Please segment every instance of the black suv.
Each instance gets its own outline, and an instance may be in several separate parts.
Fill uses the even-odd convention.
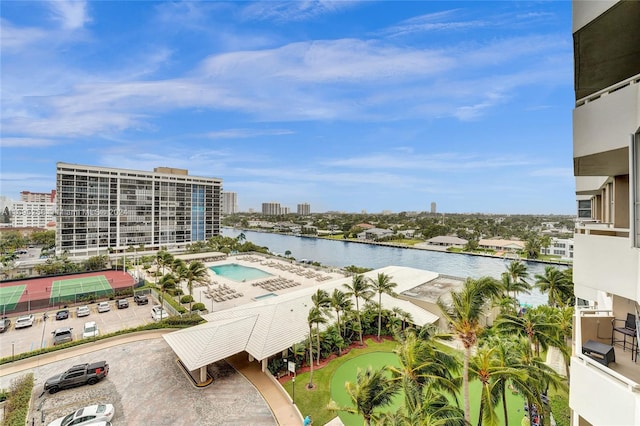
[[[130,307],[129,306],[129,304],[127,300],[125,299],[120,299],[116,301],[116,305],[118,309],[122,309]]]
[[[135,295],[134,296],[134,300],[137,305],[144,305],[148,304],[148,298],[146,295],[142,294],[137,294]]]

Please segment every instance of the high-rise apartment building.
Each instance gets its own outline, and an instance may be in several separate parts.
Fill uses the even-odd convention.
[[[430,212],[431,214],[435,214],[437,213],[436,208],[436,204],[435,202],[431,202],[430,205]]]
[[[18,228],[23,227],[45,228],[51,223],[56,221],[55,211],[57,206],[52,202],[31,202],[19,201],[13,203],[11,211],[11,225]]]
[[[282,208],[280,204],[281,203],[273,202],[269,202],[265,203],[262,203],[262,214],[265,215],[281,215],[282,213]]]
[[[573,153],[579,216],[574,236],[573,278],[577,302],[570,375],[570,406],[573,411],[572,426],[595,425],[640,425],[640,365],[637,361],[638,348],[640,280],[640,1],[573,1],[573,25],[575,81],[575,108],[573,112]]]
[[[310,204],[306,203],[302,203],[297,205],[297,214],[299,215],[306,216],[310,215]]]
[[[187,170],[161,167],[151,172],[61,163],[57,163],[57,213],[56,250],[59,254],[65,251],[72,256],[87,256],[123,251],[132,246],[155,250],[165,247],[169,250],[184,249],[190,242],[206,240],[220,233],[220,203],[222,179],[190,176]]]
[[[41,193],[26,191],[22,191],[20,194],[20,200],[24,202],[50,203],[55,203],[56,197],[56,191],[55,189],[48,193]]]
[[[237,213],[238,209],[237,202],[237,193],[233,192],[221,191],[221,198],[222,214],[233,214]]]

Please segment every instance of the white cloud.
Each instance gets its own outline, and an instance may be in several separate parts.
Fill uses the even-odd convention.
[[[85,24],[91,22],[91,19],[88,15],[88,10],[86,1],[72,0],[53,0],[48,3],[54,20],[59,21],[62,28],[68,30],[75,30],[83,28]]]
[[[285,129],[228,129],[217,131],[209,132],[204,135],[206,138],[213,139],[227,139],[250,138],[260,136],[271,136],[290,135],[295,133],[293,131]]]
[[[38,42],[46,38],[47,32],[38,28],[26,27],[17,27],[5,19],[0,18],[0,24],[1,28],[0,35],[0,40],[3,54],[9,53],[15,51],[20,51],[28,46]]]
[[[299,21],[303,21],[327,14],[331,14],[339,12],[344,9],[354,7],[358,2],[340,1],[308,0],[299,0],[295,1],[257,1],[246,6],[242,11],[241,16],[246,20],[257,20],[261,21],[270,20],[278,22]]]

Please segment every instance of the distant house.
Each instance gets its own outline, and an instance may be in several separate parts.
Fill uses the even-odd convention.
[[[364,231],[357,234],[357,238],[360,240],[374,240],[394,235],[394,232],[388,229],[382,229],[373,227],[375,228],[368,229]]]
[[[367,223],[362,223],[355,225],[355,226],[364,230],[372,229],[376,227],[375,226]]]
[[[557,255],[561,257],[561,259],[573,259],[573,251],[574,243],[573,239],[566,239],[552,238],[552,242],[550,247],[541,249],[541,254],[552,255]]]
[[[478,247],[484,249],[488,249],[500,251],[515,251],[524,250],[525,246],[525,241],[515,240],[493,239],[481,239],[478,243]]]
[[[450,247],[456,247],[463,248],[468,242],[468,240],[453,236],[439,236],[426,240],[427,245],[435,246]]]

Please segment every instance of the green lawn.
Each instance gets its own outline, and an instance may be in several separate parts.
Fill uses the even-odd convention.
[[[344,381],[355,381],[358,367],[365,369],[369,364],[376,368],[386,364],[399,365],[399,361],[392,351],[397,346],[397,342],[389,341],[378,343],[372,340],[367,340],[367,347],[350,351],[347,355],[335,359],[322,369],[314,371],[313,381],[316,386],[313,390],[307,390],[306,385],[309,381],[309,373],[299,374],[295,384],[295,402],[303,416],[312,415],[315,424],[321,425],[326,423],[337,415],[326,409],[327,405],[332,398],[340,405],[345,405],[350,401],[344,389]],[[523,416],[523,402],[522,398],[509,392],[507,396],[510,424],[519,424]],[[473,400],[479,398],[480,388],[479,382],[474,382],[471,387],[472,402],[471,407],[472,423],[477,423],[478,410],[477,403],[473,404]],[[362,424],[362,419],[357,416],[346,413],[340,413],[341,420],[348,426]],[[293,398],[293,383],[289,381],[283,386]],[[395,409],[402,404],[403,396],[399,395],[396,399],[391,409]],[[497,411],[502,420],[502,407],[501,403]],[[342,388],[338,385],[342,382]]]

